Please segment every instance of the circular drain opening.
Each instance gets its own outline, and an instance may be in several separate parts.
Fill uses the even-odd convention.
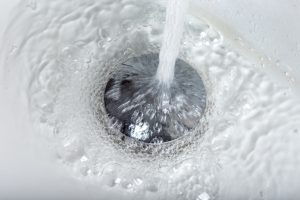
[[[149,54],[136,57],[130,59],[116,67],[106,86],[104,97],[105,108],[108,115],[117,126],[122,134],[146,143],[161,143],[174,140],[188,133],[198,126],[206,108],[206,91],[202,80],[198,73],[189,65],[185,62],[179,59],[176,62],[174,79],[170,87],[166,87],[159,82],[156,78],[156,73],[159,62],[159,54]]]

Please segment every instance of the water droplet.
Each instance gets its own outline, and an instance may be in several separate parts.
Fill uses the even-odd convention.
[[[119,178],[117,178],[114,180],[114,184],[120,184],[121,183],[121,179]]]
[[[205,192],[201,193],[198,197],[197,200],[209,200],[210,198],[210,196]]]
[[[81,162],[85,162],[89,160],[88,159],[86,156],[82,156],[80,160]]]
[[[134,179],[134,184],[137,185],[141,185],[143,182],[143,180],[139,178],[135,178],[137,179]]]

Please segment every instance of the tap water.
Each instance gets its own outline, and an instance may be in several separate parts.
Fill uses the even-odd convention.
[[[158,54],[147,54],[127,60],[114,70],[113,75],[110,79],[105,90],[104,101],[105,107],[114,124],[118,126],[118,130],[127,136],[134,138],[147,143],[160,143],[174,140],[184,136],[190,132],[198,126],[201,118],[204,114],[206,105],[206,93],[204,84],[196,70],[180,59],[176,61],[175,77],[170,86],[166,86],[159,81],[155,77],[157,73],[159,58]]]
[[[166,19],[162,44],[159,57],[159,64],[156,75],[157,79],[165,85],[169,86],[173,82],[175,62],[178,56],[184,27],[185,16],[189,1],[175,0],[169,0],[167,4]]]
[[[124,135],[148,143],[160,143],[172,141],[188,134],[199,125],[201,119],[204,115],[206,104],[206,94],[205,87],[197,71],[188,64],[177,58],[178,57],[183,31],[185,12],[187,8],[188,1],[174,0],[168,0],[167,13],[164,35],[159,55],[159,58],[153,54],[144,55],[137,57],[131,58],[123,63],[115,69],[112,76],[108,82],[104,96],[104,102],[107,113],[117,130],[124,134],[123,140],[127,139]]]
[[[272,79],[272,74],[265,74],[259,63],[252,63],[239,54],[239,50],[232,48],[216,27],[211,26],[200,18],[187,14],[178,59],[192,67],[200,76],[206,91],[206,110],[199,123],[190,133],[174,141],[160,144],[147,144],[134,140],[123,141],[115,125],[111,124],[105,108],[105,90],[109,81],[122,64],[145,55],[158,55],[162,44],[165,15],[165,10],[160,1],[138,0],[95,0],[83,1],[39,0],[32,6],[28,6],[28,2],[22,1],[3,39],[1,54],[1,87],[5,89],[5,96],[1,94],[10,104],[3,106],[3,119],[14,119],[5,125],[14,131],[7,132],[13,138],[10,143],[1,141],[1,148],[15,149],[22,159],[14,162],[1,162],[0,176],[6,175],[10,178],[1,179],[0,195],[16,198],[48,195],[86,197],[101,199],[261,199],[297,199],[300,176],[299,134],[300,108],[299,99],[291,89]],[[26,138],[27,145],[22,146],[20,138]],[[37,155],[28,160],[24,153]],[[61,187],[61,195],[51,188]],[[30,166],[30,171],[24,170],[25,166]],[[16,155],[5,154],[11,159]],[[54,180],[55,184],[49,184],[48,180]],[[8,170],[1,170],[6,164]],[[39,160],[48,160],[40,164]]]

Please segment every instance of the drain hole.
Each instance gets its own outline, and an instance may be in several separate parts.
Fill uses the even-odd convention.
[[[175,77],[170,87],[164,87],[155,77],[159,60],[159,54],[148,54],[138,57],[134,57],[119,65],[113,73],[106,86],[104,98],[105,108],[109,117],[112,119],[113,123],[117,124],[121,133],[127,136],[141,141],[147,143],[161,143],[174,140],[188,133],[198,126],[200,120],[204,113],[206,105],[206,91],[202,80],[198,73],[192,67],[182,60],[177,59],[175,69]]]

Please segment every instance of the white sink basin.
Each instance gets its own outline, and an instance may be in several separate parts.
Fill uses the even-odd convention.
[[[7,197],[17,199],[45,197],[59,199],[70,197],[82,199],[189,199],[197,200],[220,199],[266,199],[270,200],[299,199],[300,195],[300,105],[299,101],[300,57],[300,2],[296,0],[235,1],[223,0],[192,0],[187,21],[185,36],[180,56],[194,67],[202,77],[208,90],[208,110],[195,138],[169,145],[162,154],[158,153],[162,148],[150,147],[155,156],[146,154],[128,154],[126,143],[121,150],[117,148],[119,143],[105,135],[115,129],[106,126],[106,116],[98,106],[102,100],[95,85],[103,85],[114,62],[108,62],[117,55],[124,60],[129,53],[141,54],[149,48],[153,51],[158,51],[162,27],[161,18],[165,1],[139,0],[100,0],[89,8],[88,1],[40,0],[35,8],[34,0],[29,0],[27,8],[20,9],[20,15],[28,9],[32,9],[18,21],[4,34],[5,29],[9,24],[9,14],[19,0],[1,0],[0,5],[0,34],[6,36],[1,38],[0,71],[0,199]],[[88,5],[82,10],[91,21],[76,21],[81,15],[75,12],[80,3]],[[48,2],[53,12],[42,13],[39,9],[42,3]],[[144,1],[156,6],[151,8],[154,14],[148,13]],[[126,23],[119,25],[114,15],[124,17]],[[120,12],[112,12],[120,2],[125,4]],[[138,144],[134,143],[129,149],[144,149]],[[95,46],[84,44],[92,41],[97,38]],[[102,119],[94,118],[94,111]],[[116,45],[125,45],[124,51]],[[152,20],[144,19],[147,13]],[[111,28],[102,30],[102,25]],[[118,30],[126,30],[120,34]]]

